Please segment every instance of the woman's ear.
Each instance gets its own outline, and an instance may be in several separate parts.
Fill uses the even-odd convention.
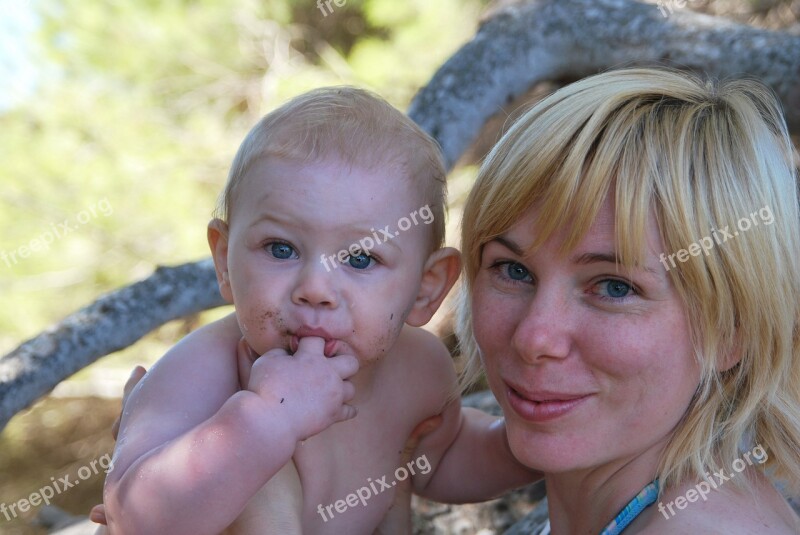
[[[210,221],[208,225],[207,236],[213,259],[220,293],[227,302],[233,303],[233,297],[229,279],[227,255],[228,251],[228,227],[226,223],[219,219],[215,218]]]
[[[738,329],[733,343],[723,354],[721,354],[717,361],[717,370],[721,373],[729,370],[739,363],[742,357],[742,348],[741,337]]]
[[[433,252],[428,258],[425,264],[419,291],[411,310],[406,319],[407,324],[418,327],[426,324],[438,309],[460,274],[460,253],[456,248],[446,247]]]

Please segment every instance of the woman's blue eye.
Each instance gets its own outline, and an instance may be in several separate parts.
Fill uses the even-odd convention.
[[[357,269],[366,269],[371,264],[372,258],[368,254],[361,253],[357,255],[350,255],[348,261],[351,266]]]
[[[275,242],[270,245],[270,251],[275,258],[283,259],[287,259],[291,258],[295,250],[288,244]]]
[[[633,287],[629,284],[619,280],[609,279],[600,283],[601,286],[605,286],[607,296],[616,299],[620,299],[628,296],[633,291]]]
[[[507,276],[513,280],[520,281],[524,280],[530,277],[530,273],[521,263],[511,262],[506,264]]]

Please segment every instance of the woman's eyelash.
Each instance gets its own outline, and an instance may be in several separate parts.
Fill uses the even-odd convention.
[[[495,260],[488,268],[497,276],[501,277],[505,282],[513,284],[530,284],[533,282],[514,278],[508,272],[509,267],[514,265],[519,266],[524,270],[525,276],[533,279],[533,277],[529,270],[520,262],[509,260]]]
[[[618,303],[628,299],[634,296],[640,295],[640,292],[636,286],[630,281],[612,278],[607,278],[599,281],[592,286],[593,289],[605,283],[622,285],[627,288],[626,295],[617,297],[609,295],[597,295],[602,300],[610,302]]]
[[[601,300],[606,302],[619,304],[633,297],[641,294],[639,288],[631,281],[612,277],[608,277],[591,284],[592,293]],[[520,262],[512,260],[498,259],[490,264],[489,268],[493,274],[501,279],[504,284],[520,285],[518,284],[530,285],[535,283],[532,273]],[[626,288],[625,295],[617,296],[598,293],[597,288],[605,284],[607,291],[609,285],[615,284],[624,286]],[[510,266],[519,266],[518,278],[511,276],[509,272]]]

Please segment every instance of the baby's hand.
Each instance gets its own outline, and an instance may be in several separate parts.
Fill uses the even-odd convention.
[[[324,356],[325,339],[317,337],[304,337],[299,340],[297,351],[292,356],[283,349],[274,349],[257,358],[250,369],[249,377],[241,370],[243,359],[242,352],[252,352],[243,338],[239,344],[240,377],[247,380],[247,389],[257,394],[273,406],[278,406],[285,411],[287,423],[294,429],[297,440],[302,440],[319,433],[334,423],[356,417],[356,409],[346,403],[354,397],[355,387],[347,379],[356,373],[359,367],[357,359],[352,355]]]

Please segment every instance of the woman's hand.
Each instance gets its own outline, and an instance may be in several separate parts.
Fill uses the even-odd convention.
[[[111,433],[115,441],[117,439],[120,426],[121,419],[124,412],[127,401],[134,388],[144,376],[147,370],[141,366],[136,366],[133,370],[129,378],[124,385],[121,409],[119,415],[112,425]],[[90,513],[90,520],[96,523],[103,525],[107,524],[104,505],[100,504],[93,507]]]
[[[391,507],[373,535],[389,535],[412,534],[411,498],[412,494],[411,487],[411,477],[397,485],[394,501]],[[405,466],[410,460],[422,438],[437,429],[442,423],[443,419],[442,415],[435,415],[424,420],[416,426],[408,438],[401,456],[401,466]]]

